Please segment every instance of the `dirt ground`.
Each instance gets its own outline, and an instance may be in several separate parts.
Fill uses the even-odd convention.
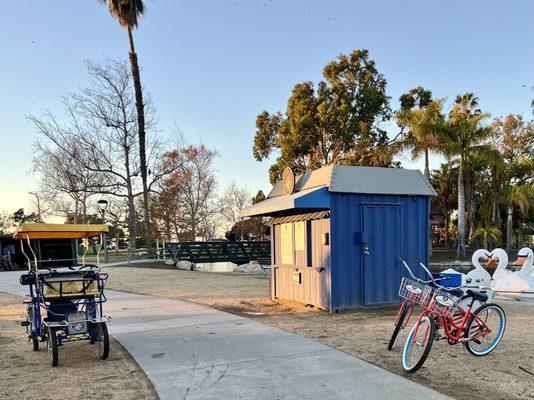
[[[408,332],[402,332],[392,352],[388,351],[387,347],[397,309],[393,308],[377,310],[364,310],[347,313],[333,314],[305,307],[297,303],[269,300],[268,279],[228,274],[217,274],[154,268],[113,267],[108,269],[110,276],[108,288],[117,290],[183,299],[209,305],[219,309],[251,318],[312,339],[363,359],[371,363],[458,399],[534,399],[534,305],[528,305],[522,302],[501,302],[507,316],[507,330],[500,345],[489,356],[478,358],[472,356],[460,345],[450,346],[443,341],[435,342],[429,357],[421,370],[411,375],[403,373],[401,362],[402,347]],[[264,314],[255,315],[249,312]]]
[[[151,383],[137,364],[125,350],[112,337],[110,343],[110,355],[107,361],[100,360],[95,345],[90,345],[88,341],[67,344],[59,348],[59,365],[56,369],[50,366],[46,349],[46,343],[42,343],[39,352],[34,352],[31,345],[28,341],[20,321],[25,319],[25,313],[20,297],[0,293],[0,399],[41,399],[86,399],[141,400],[158,398]]]

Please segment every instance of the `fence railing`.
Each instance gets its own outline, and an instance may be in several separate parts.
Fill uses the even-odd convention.
[[[165,243],[160,246],[158,253],[160,258],[172,258],[174,262],[183,261],[189,261],[194,263],[213,262],[231,262],[239,265],[255,261],[265,264],[270,264],[271,250],[270,241],[225,242],[217,241],[210,241],[208,242],[193,242]]]

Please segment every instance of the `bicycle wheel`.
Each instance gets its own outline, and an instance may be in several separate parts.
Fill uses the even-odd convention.
[[[413,307],[413,303],[409,302],[404,302],[399,311],[399,316],[396,322],[396,324],[388,345],[388,350],[391,351],[398,335],[401,329],[405,328],[405,321],[410,312]]]
[[[422,367],[431,349],[436,333],[436,328],[435,321],[427,316],[423,316],[411,329],[404,347],[402,362],[405,370],[410,373],[415,372]]]
[[[476,356],[483,356],[489,354],[500,342],[504,333],[506,325],[506,317],[502,308],[495,304],[484,304],[476,309],[468,321],[465,330],[464,337],[471,337],[477,333],[485,331],[488,327],[491,331],[485,335],[475,339],[465,342],[466,349],[472,354]],[[476,320],[475,316],[479,317]]]
[[[32,337],[31,339],[32,341],[33,351],[38,351],[39,349],[39,341],[37,337]]]
[[[57,367],[58,363],[58,349],[57,336],[55,330],[51,329],[48,329],[47,336],[47,346],[48,354],[50,362],[53,367]]]
[[[107,327],[105,323],[101,323],[97,325],[98,341],[98,353],[101,359],[107,359],[109,354],[109,337]]]

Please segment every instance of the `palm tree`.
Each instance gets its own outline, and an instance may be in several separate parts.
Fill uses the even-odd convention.
[[[149,209],[149,198],[147,178],[146,139],[144,106],[138,59],[135,50],[132,30],[138,27],[138,18],[144,15],[145,7],[143,0],[98,0],[104,4],[108,4],[110,14],[117,19],[121,26],[127,30],[130,48],[129,57],[134,85],[137,112],[140,167],[143,189],[143,205],[144,227],[147,246],[151,245],[152,239]]]
[[[534,198],[532,185],[524,185],[522,186],[510,186],[506,188],[504,193],[505,195],[507,206],[506,240],[506,249],[510,253],[512,240],[513,220],[513,216],[514,206],[518,206],[522,214],[526,215],[530,207],[533,198]]]
[[[494,226],[501,226],[501,221],[499,205],[502,195],[502,189],[506,166],[502,157],[499,151],[495,150],[494,152],[495,154],[492,160],[488,164],[490,169],[491,185],[491,193],[492,191],[491,202],[492,209],[491,224]]]
[[[439,99],[429,101],[424,107],[408,109],[403,109],[397,113],[397,121],[400,126],[410,129],[403,142],[405,148],[410,148],[413,160],[417,159],[423,155],[425,164],[424,174],[430,182],[429,156],[429,152],[438,148],[438,132],[444,127],[444,118],[442,111],[444,100]]]
[[[455,104],[449,115],[448,124],[447,129],[442,130],[441,142],[443,151],[447,158],[456,158],[459,167],[458,172],[458,240],[457,259],[465,259],[466,255],[465,243],[466,219],[466,189],[465,184],[466,168],[469,168],[469,163],[474,153],[490,152],[490,146],[480,143],[489,136],[490,130],[481,124],[490,114],[482,113],[478,107],[478,98],[472,93],[467,93],[456,97]]]
[[[431,181],[432,185],[436,190],[438,194],[432,200],[432,207],[434,212],[443,213],[445,225],[445,246],[447,251],[449,250],[450,242],[451,211],[454,209],[454,205],[457,197],[457,169],[453,167],[451,163],[441,164],[440,168],[432,171]]]
[[[488,249],[490,241],[493,243],[499,243],[501,239],[501,232],[499,228],[487,226],[484,227],[480,226],[476,230],[472,238],[473,242],[479,240],[482,244],[483,248]]]

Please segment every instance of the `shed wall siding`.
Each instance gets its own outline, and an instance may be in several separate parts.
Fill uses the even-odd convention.
[[[332,295],[331,305],[333,310],[341,310],[364,306],[363,299],[363,288],[362,245],[356,243],[355,234],[363,231],[363,222],[362,217],[364,204],[396,204],[400,206],[400,227],[380,226],[384,231],[385,240],[400,240],[400,254],[411,264],[415,255],[428,264],[429,228],[429,197],[419,196],[396,196],[347,194],[331,193],[331,238],[332,270],[331,275],[332,285],[331,289]],[[397,291],[400,278],[404,273],[398,260],[398,273],[393,274],[391,278],[393,282],[385,287],[377,287],[376,290],[387,291],[382,297],[398,300],[393,291]],[[381,271],[368,271],[365,273],[381,273]],[[396,232],[388,232],[394,228]]]
[[[280,233],[281,229],[278,223],[271,227],[273,234],[272,238],[273,260],[274,267],[272,271],[271,294],[273,298],[296,301],[322,308],[330,308],[330,246],[321,244],[321,234],[330,232],[330,219],[324,219],[307,221],[305,230],[307,247],[305,251],[294,250],[294,265],[280,265],[281,256]],[[294,282],[293,275],[297,271],[301,273],[302,282],[299,284]],[[293,229],[293,242],[295,239],[295,229]],[[320,267],[324,270],[319,271]]]

